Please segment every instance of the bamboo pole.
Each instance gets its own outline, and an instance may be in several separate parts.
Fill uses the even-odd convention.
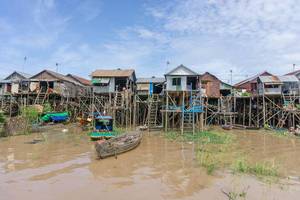
[[[243,98],[243,126],[245,126],[245,125],[246,121],[245,123],[246,119],[246,100],[247,99]]]
[[[165,132],[169,131],[168,130],[168,110],[169,98],[169,94],[167,90],[166,95],[166,99],[165,114]]]
[[[249,128],[251,126],[251,122],[252,110],[252,100],[250,96],[249,101],[249,112],[248,117],[249,118],[248,121],[249,119],[248,123]]]
[[[183,134],[184,129],[183,131],[184,127],[184,115],[185,101],[185,91],[183,91],[182,98],[182,109],[181,114],[182,112],[181,121],[181,134]]]
[[[136,95],[134,95],[134,100],[133,105],[134,103],[133,107],[134,105],[133,110],[134,110],[133,113],[133,126],[135,129],[136,125],[136,119],[137,111],[137,107],[136,103],[137,105],[136,99]]]

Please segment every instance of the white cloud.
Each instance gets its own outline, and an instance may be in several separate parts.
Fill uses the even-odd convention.
[[[300,20],[300,3],[296,0],[288,0],[284,1],[278,0],[253,0],[249,1],[243,0],[238,1],[234,0],[223,1],[219,0],[193,0],[179,1],[179,0],[171,4],[150,6],[147,10],[160,23],[158,27],[153,28],[154,30],[163,28],[163,33],[167,35],[169,44],[168,54],[173,62],[177,64],[184,63],[188,66],[198,66],[199,70],[210,71],[215,73],[220,77],[227,76],[230,69],[232,69],[236,75],[233,77],[235,82],[250,75],[266,70],[276,73],[285,73],[291,69],[288,66],[295,62],[300,62],[298,56],[300,49],[300,30],[298,25]]]
[[[197,32],[223,34],[253,36],[265,36],[272,31],[282,31],[288,28],[295,28],[300,17],[297,13],[300,11],[300,6],[297,0],[288,0],[284,1],[278,0],[264,0],[266,1],[257,0],[245,1],[247,0],[235,1],[237,0],[219,1],[193,0],[188,0],[186,1],[178,1],[171,7],[167,7],[163,14],[161,7],[157,9],[160,11],[152,12],[156,18],[157,16],[156,12],[162,13],[158,17],[164,20],[164,25],[166,29],[173,31],[177,31],[185,33]]]
[[[101,13],[102,7],[102,1],[100,0],[93,1],[91,0],[87,0],[83,1],[80,1],[79,6],[78,4],[77,10],[81,17],[82,16],[87,21],[93,20],[94,19]]]
[[[20,60],[16,64],[22,65],[22,58],[28,51],[38,54],[41,49],[45,51],[44,55],[29,59],[37,67],[49,66],[55,69],[55,62],[60,63],[60,69],[62,73],[73,72],[86,75],[96,68],[101,67],[109,68],[126,67],[134,67],[141,76],[162,75],[166,72],[166,61],[170,61],[170,68],[183,64],[201,73],[207,71],[212,72],[227,83],[230,77],[230,70],[233,70],[234,82],[265,70],[281,74],[289,71],[293,63],[300,65],[300,29],[299,25],[300,17],[300,5],[297,0],[213,0],[191,0],[161,1],[152,5],[147,4],[144,13],[148,21],[139,20],[139,24],[125,25],[111,33],[112,37],[108,40],[96,43],[91,39],[78,37],[72,28],[81,19],[86,23],[99,17],[104,6],[102,1],[77,1],[80,3],[74,3],[74,9],[66,13],[60,12],[59,1],[50,1],[38,0],[32,7],[33,23],[27,27],[26,33],[19,34],[15,33],[5,43],[10,48],[8,58],[12,60]],[[14,27],[5,21],[4,23],[0,21],[0,30],[14,31]],[[0,56],[1,63],[9,63],[7,59]],[[4,47],[0,47],[0,52],[5,52]]]

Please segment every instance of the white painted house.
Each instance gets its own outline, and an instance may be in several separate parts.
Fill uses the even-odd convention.
[[[199,78],[199,74],[190,69],[183,65],[179,65],[179,66],[175,68],[166,74],[165,73],[166,81],[166,91],[187,91],[194,90],[198,88]]]

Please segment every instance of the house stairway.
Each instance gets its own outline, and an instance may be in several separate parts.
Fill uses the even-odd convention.
[[[158,118],[159,100],[159,99],[158,95],[153,95],[149,98],[148,113],[148,129],[149,131],[156,130],[160,130],[162,127],[160,122]]]
[[[189,132],[193,130],[193,113],[191,112],[184,112],[183,115],[184,115],[183,118],[183,128],[184,132]]]
[[[201,98],[201,94],[199,93],[195,94],[191,94],[190,101],[190,106],[186,109],[182,109],[183,118],[182,125],[182,133],[185,132],[194,132],[195,128],[195,119],[198,113],[204,112],[203,111]]]
[[[39,92],[36,97],[34,103],[35,104],[43,105],[45,102],[47,98],[47,94],[45,93],[43,93]]]
[[[114,103],[114,107],[117,108],[122,108],[124,105],[124,95],[121,94],[123,93],[118,92],[115,94]]]

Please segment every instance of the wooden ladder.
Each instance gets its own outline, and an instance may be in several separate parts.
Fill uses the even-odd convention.
[[[119,93],[116,93],[114,101],[114,106],[115,108],[119,107],[123,107],[124,105],[124,99],[122,94],[118,92]]]
[[[188,130],[188,131],[193,129],[193,113],[191,112],[183,112],[184,117],[183,118],[184,122],[183,120],[183,125],[184,131]]]
[[[149,130],[153,130],[157,129],[158,124],[159,126],[157,114],[158,114],[158,95],[154,95],[149,99],[150,101],[148,107],[148,128]]]

